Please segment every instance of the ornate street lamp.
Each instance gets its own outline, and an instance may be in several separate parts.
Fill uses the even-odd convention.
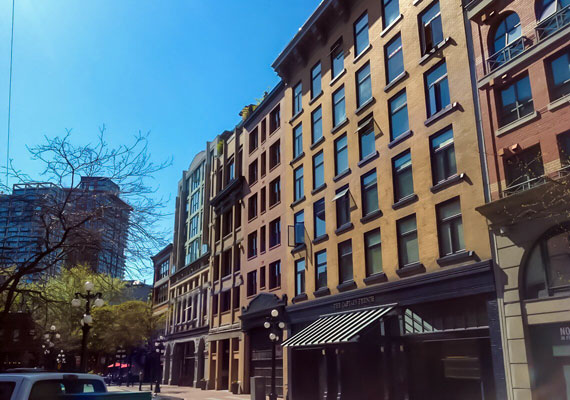
[[[119,381],[119,386],[121,386],[122,382],[122,373],[121,371],[123,362],[126,361],[127,355],[127,351],[121,347],[116,351],[116,364],[118,361],[118,370],[117,377]]]
[[[154,344],[157,357],[157,363],[158,371],[157,378],[155,386],[155,390],[154,393],[160,393],[160,382],[162,378],[162,370],[161,363],[162,355],[164,354],[165,350],[165,346],[164,344],[165,340],[164,336],[160,335],[157,339]]]
[[[58,354],[56,359],[58,366],[58,370],[60,370],[62,369],[64,364],[66,364],[66,358],[63,348]]]
[[[277,400],[276,385],[276,347],[282,336],[283,330],[285,328],[285,324],[282,320],[281,322],[279,312],[277,309],[273,309],[270,314],[270,318],[269,316],[264,323],[264,327],[269,330],[269,338],[272,343],[271,373],[271,391],[269,395],[269,400]]]
[[[43,334],[44,344],[42,344],[42,348],[45,359],[45,369],[49,368],[50,360],[50,355],[52,351],[55,346],[55,340],[59,340],[61,336],[57,331],[56,325],[51,325],[49,331],[48,329],[44,335]]]
[[[91,303],[93,300],[93,306],[99,307],[104,304],[100,291],[94,294],[91,293],[94,287],[93,283],[87,281],[84,286],[86,294],[78,293],[80,292],[75,293],[75,297],[71,303],[73,307],[81,307],[81,299],[85,300],[85,312],[80,322],[82,326],[82,338],[81,353],[80,372],[86,372],[87,354],[87,340],[89,331],[93,322],[93,319],[90,313],[91,309]]]

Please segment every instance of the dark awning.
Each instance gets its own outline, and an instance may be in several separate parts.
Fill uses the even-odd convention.
[[[324,315],[290,338],[283,342],[282,346],[287,347],[301,347],[330,344],[336,344],[353,342],[361,331],[376,321],[380,319],[394,308],[394,304],[385,306],[349,312]]]

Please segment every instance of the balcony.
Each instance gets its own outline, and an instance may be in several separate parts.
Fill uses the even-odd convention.
[[[564,28],[570,25],[570,6],[566,6],[544,20],[539,22],[535,28],[537,40],[539,42],[544,39],[550,36]]]
[[[545,183],[547,178],[544,175],[539,177],[526,179],[525,181],[516,183],[509,186],[503,192],[504,196],[508,196],[528,190],[534,187]]]
[[[490,56],[487,61],[488,69],[489,72],[492,72],[498,68],[508,63],[515,58],[524,52],[528,47],[528,40],[523,36],[516,40],[497,52]]]

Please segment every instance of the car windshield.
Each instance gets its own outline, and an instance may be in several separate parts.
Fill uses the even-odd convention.
[[[10,400],[15,386],[15,382],[0,382],[0,400]]]
[[[56,398],[56,396],[64,394],[91,393],[107,392],[104,385],[100,380],[78,379],[55,379],[53,380],[45,380],[36,382],[32,387],[29,400],[51,400]]]

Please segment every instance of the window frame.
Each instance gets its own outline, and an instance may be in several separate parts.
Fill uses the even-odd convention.
[[[321,92],[322,94],[322,65],[320,61],[318,61],[311,69],[311,99],[313,99],[317,97]],[[318,73],[319,74],[315,75],[315,72],[318,67]],[[318,85],[314,85],[317,80],[317,79],[318,77]],[[316,86],[318,86],[318,93],[315,89]]]
[[[319,140],[324,137],[323,136],[322,111],[322,107],[319,105],[311,114],[311,134],[312,144],[316,143]],[[315,128],[317,125],[321,128],[317,131],[320,131],[320,134],[317,138],[315,134],[316,130]],[[319,115],[317,119],[314,117],[318,114]]]
[[[349,162],[348,155],[349,157],[348,146],[348,137],[346,133],[340,136],[334,141],[335,165],[335,176],[339,176],[349,170]],[[341,157],[345,157],[346,161],[346,168],[342,170],[339,170],[339,166],[341,159]],[[340,145],[342,140],[346,140],[346,144]]]
[[[370,43],[369,36],[369,24],[368,13],[366,10],[355,22],[353,25],[353,29],[355,54],[355,58],[362,54],[368,47]],[[359,45],[359,35],[365,33],[366,33],[366,43],[362,43],[362,49]],[[358,24],[366,18],[366,23],[360,28],[358,28]]]
[[[356,81],[357,109],[361,107],[368,102],[372,100],[373,96],[372,93],[371,68],[370,61],[368,61],[358,70],[355,75]],[[370,95],[366,99],[361,98],[362,93],[360,92],[366,90],[366,87],[363,86],[367,84]],[[363,78],[359,75],[367,69],[367,73]]]
[[[337,90],[333,92],[332,97],[332,105],[333,129],[341,125],[345,122],[347,118],[346,107],[346,94],[344,84],[337,89]],[[344,114],[344,118],[337,122],[338,115],[341,110],[337,110],[337,106],[339,108],[342,103],[342,111],[340,114]],[[342,93],[342,96],[337,100],[337,95]]]
[[[348,239],[341,242],[337,244],[338,257],[339,279],[339,284],[348,283],[354,281],[354,265],[352,245],[352,239]],[[350,249],[346,253],[342,253],[342,247],[346,245],[346,249]],[[349,271],[345,271],[350,268],[350,275],[344,275]],[[345,261],[348,265],[343,265]]]
[[[500,127],[504,127],[525,117],[532,114],[535,110],[534,106],[534,102],[530,77],[527,73],[515,79],[508,84],[503,86],[497,90],[498,100],[498,114]],[[514,104],[514,108],[511,108],[507,113],[506,107],[503,103],[503,94],[512,88],[515,101]],[[530,95],[529,99],[520,101],[519,97],[519,84],[524,81],[527,82]],[[530,107],[529,111],[523,114],[521,110],[526,107]],[[513,111],[516,111],[516,118],[512,120],[506,117],[514,116]]]
[[[437,230],[438,232],[438,244],[440,257],[450,256],[461,252],[465,252],[465,245],[460,197],[458,196],[440,203],[436,205]],[[451,205],[456,202],[458,203],[459,213],[453,215],[448,217],[442,217],[441,212],[444,207]],[[444,234],[444,229],[447,229],[448,235],[451,242],[448,244],[451,250],[451,252],[444,251],[444,246],[443,242]],[[460,238],[454,236],[454,232],[462,237]],[[460,241],[464,242],[462,248],[460,243]],[[455,226],[459,222],[459,227]]]
[[[313,190],[319,188],[325,184],[324,158],[324,152],[325,151],[321,150],[313,156],[312,162],[313,172]],[[320,158],[320,161],[317,159]]]
[[[292,108],[293,112],[293,116],[299,115],[302,110],[303,110],[302,97],[302,81],[299,81],[293,88],[293,106]]]
[[[299,259],[295,260],[295,297],[306,293],[306,282],[305,278],[306,270],[306,261],[304,257]],[[302,263],[302,269],[298,268]]]
[[[399,219],[396,222],[396,229],[398,249],[398,258],[399,268],[401,269],[414,264],[419,263],[420,258],[419,255],[419,239],[417,222],[417,218],[415,213],[409,215]],[[408,263],[404,263],[402,255],[404,253],[403,248],[403,240],[408,237],[414,235],[417,243],[417,260]],[[400,229],[400,225],[406,221],[413,219],[414,221],[415,228],[411,230],[401,233]],[[410,258],[408,254],[405,258]]]
[[[343,42],[342,37],[335,42],[331,48],[330,54],[331,72],[331,81],[338,77],[345,70],[344,63],[345,59],[344,55]],[[341,60],[341,64],[337,67],[341,68],[337,71],[335,67],[335,60]]]
[[[326,249],[321,250],[315,253],[315,289],[317,290],[322,289],[326,289],[328,286],[328,273],[327,268],[328,270],[327,259],[327,253]],[[324,261],[319,259],[319,257],[324,255]],[[318,279],[324,275],[324,282],[320,279]]]
[[[438,0],[432,3],[421,12],[418,17],[418,25],[420,30],[421,46],[422,55],[425,55],[433,50],[441,43],[445,40],[443,32],[443,25],[441,15],[441,6]],[[431,27],[438,19],[441,27],[441,39],[436,43],[433,36],[433,30]],[[438,6],[439,10],[436,14],[426,21],[423,20],[423,17],[431,11],[434,6]],[[427,37],[428,39],[427,33],[430,32],[430,40],[428,43]]]
[[[361,185],[362,215],[364,217],[370,215],[376,212],[380,209],[379,206],[378,191],[377,172],[375,168],[362,175],[360,181]],[[367,193],[371,191],[375,191],[376,193],[375,199],[376,203],[374,209],[369,209],[370,205],[367,204]],[[374,175],[374,183],[365,184],[365,179],[370,178],[368,177]]]
[[[302,199],[304,196],[304,176],[303,165],[298,166],[293,172],[294,176],[294,201],[298,201]],[[298,176],[298,171],[300,171],[300,176]]]
[[[394,188],[394,203],[398,203],[398,202],[411,196],[414,194],[413,175],[413,166],[411,154],[411,149],[408,149],[395,156],[392,160],[393,190]],[[402,185],[401,177],[410,169],[411,183],[411,193],[406,194],[402,196]],[[403,165],[409,163],[409,165],[397,167],[396,165],[399,160],[405,157],[409,157],[409,160],[402,164]]]
[[[401,35],[401,33],[398,33],[385,44],[384,49],[386,80],[387,85],[394,81],[401,75],[405,72],[404,60],[403,55],[403,45]],[[401,61],[401,71],[396,71],[396,74],[391,73],[391,69],[395,68],[392,63]],[[393,51],[389,52],[389,47],[393,45],[399,39],[399,45]]]
[[[299,123],[294,127],[292,131],[293,137],[293,159],[300,157],[303,152],[303,130],[302,123]]]
[[[399,4],[399,0],[382,0],[381,4],[382,10],[382,23],[383,29],[385,29],[392,25],[398,19],[399,15],[401,15]],[[389,21],[386,20],[386,15],[387,15],[386,11],[388,8],[387,4],[393,3],[394,1],[397,5],[397,15],[395,16]]]
[[[313,234],[315,240],[326,235],[326,209],[325,198],[323,197],[313,203]],[[318,227],[322,225],[322,229]]]
[[[432,173],[432,183],[435,185],[444,182],[457,174],[457,159],[455,153],[455,139],[452,126],[451,125],[435,133],[429,138],[430,144],[430,153]],[[443,145],[435,149],[434,144],[435,140],[449,133],[451,131],[451,141],[447,140],[441,144]],[[453,157],[455,161],[454,168],[449,165],[449,157],[448,155],[450,151],[453,153]],[[438,158],[442,158],[443,171],[441,171],[442,178],[441,179],[436,176],[440,175],[438,165],[439,167]]]
[[[388,100],[389,127],[390,135],[390,140],[392,141],[398,138],[403,135],[410,130],[409,123],[409,114],[407,104],[407,93],[406,89],[403,89]],[[394,128],[395,126],[394,120],[394,116],[400,112],[405,109],[406,123],[406,129],[404,130],[396,136]],[[405,96],[404,104],[398,106],[393,108],[392,105],[403,96]]]
[[[382,254],[382,246],[381,231],[380,227],[364,232],[364,237],[363,244],[364,242],[365,266],[366,276],[368,277],[384,273],[383,271]],[[372,260],[371,252],[376,248],[378,248],[380,255],[380,266],[379,271],[376,271],[374,267],[370,265]],[[378,235],[378,242],[370,245],[368,242],[367,238],[377,233]]]
[[[424,79],[426,94],[426,100],[427,114],[428,118],[433,116],[444,109],[451,104],[451,99],[449,85],[448,73],[446,60],[444,59],[424,73]],[[437,78],[430,85],[429,80],[430,75],[436,72],[441,66],[445,66],[445,73]],[[445,81],[445,85],[447,94],[447,104],[444,104],[444,100],[442,86]],[[434,92],[434,98],[435,104],[432,104],[432,87]],[[434,106],[434,111],[432,111],[432,106]]]

